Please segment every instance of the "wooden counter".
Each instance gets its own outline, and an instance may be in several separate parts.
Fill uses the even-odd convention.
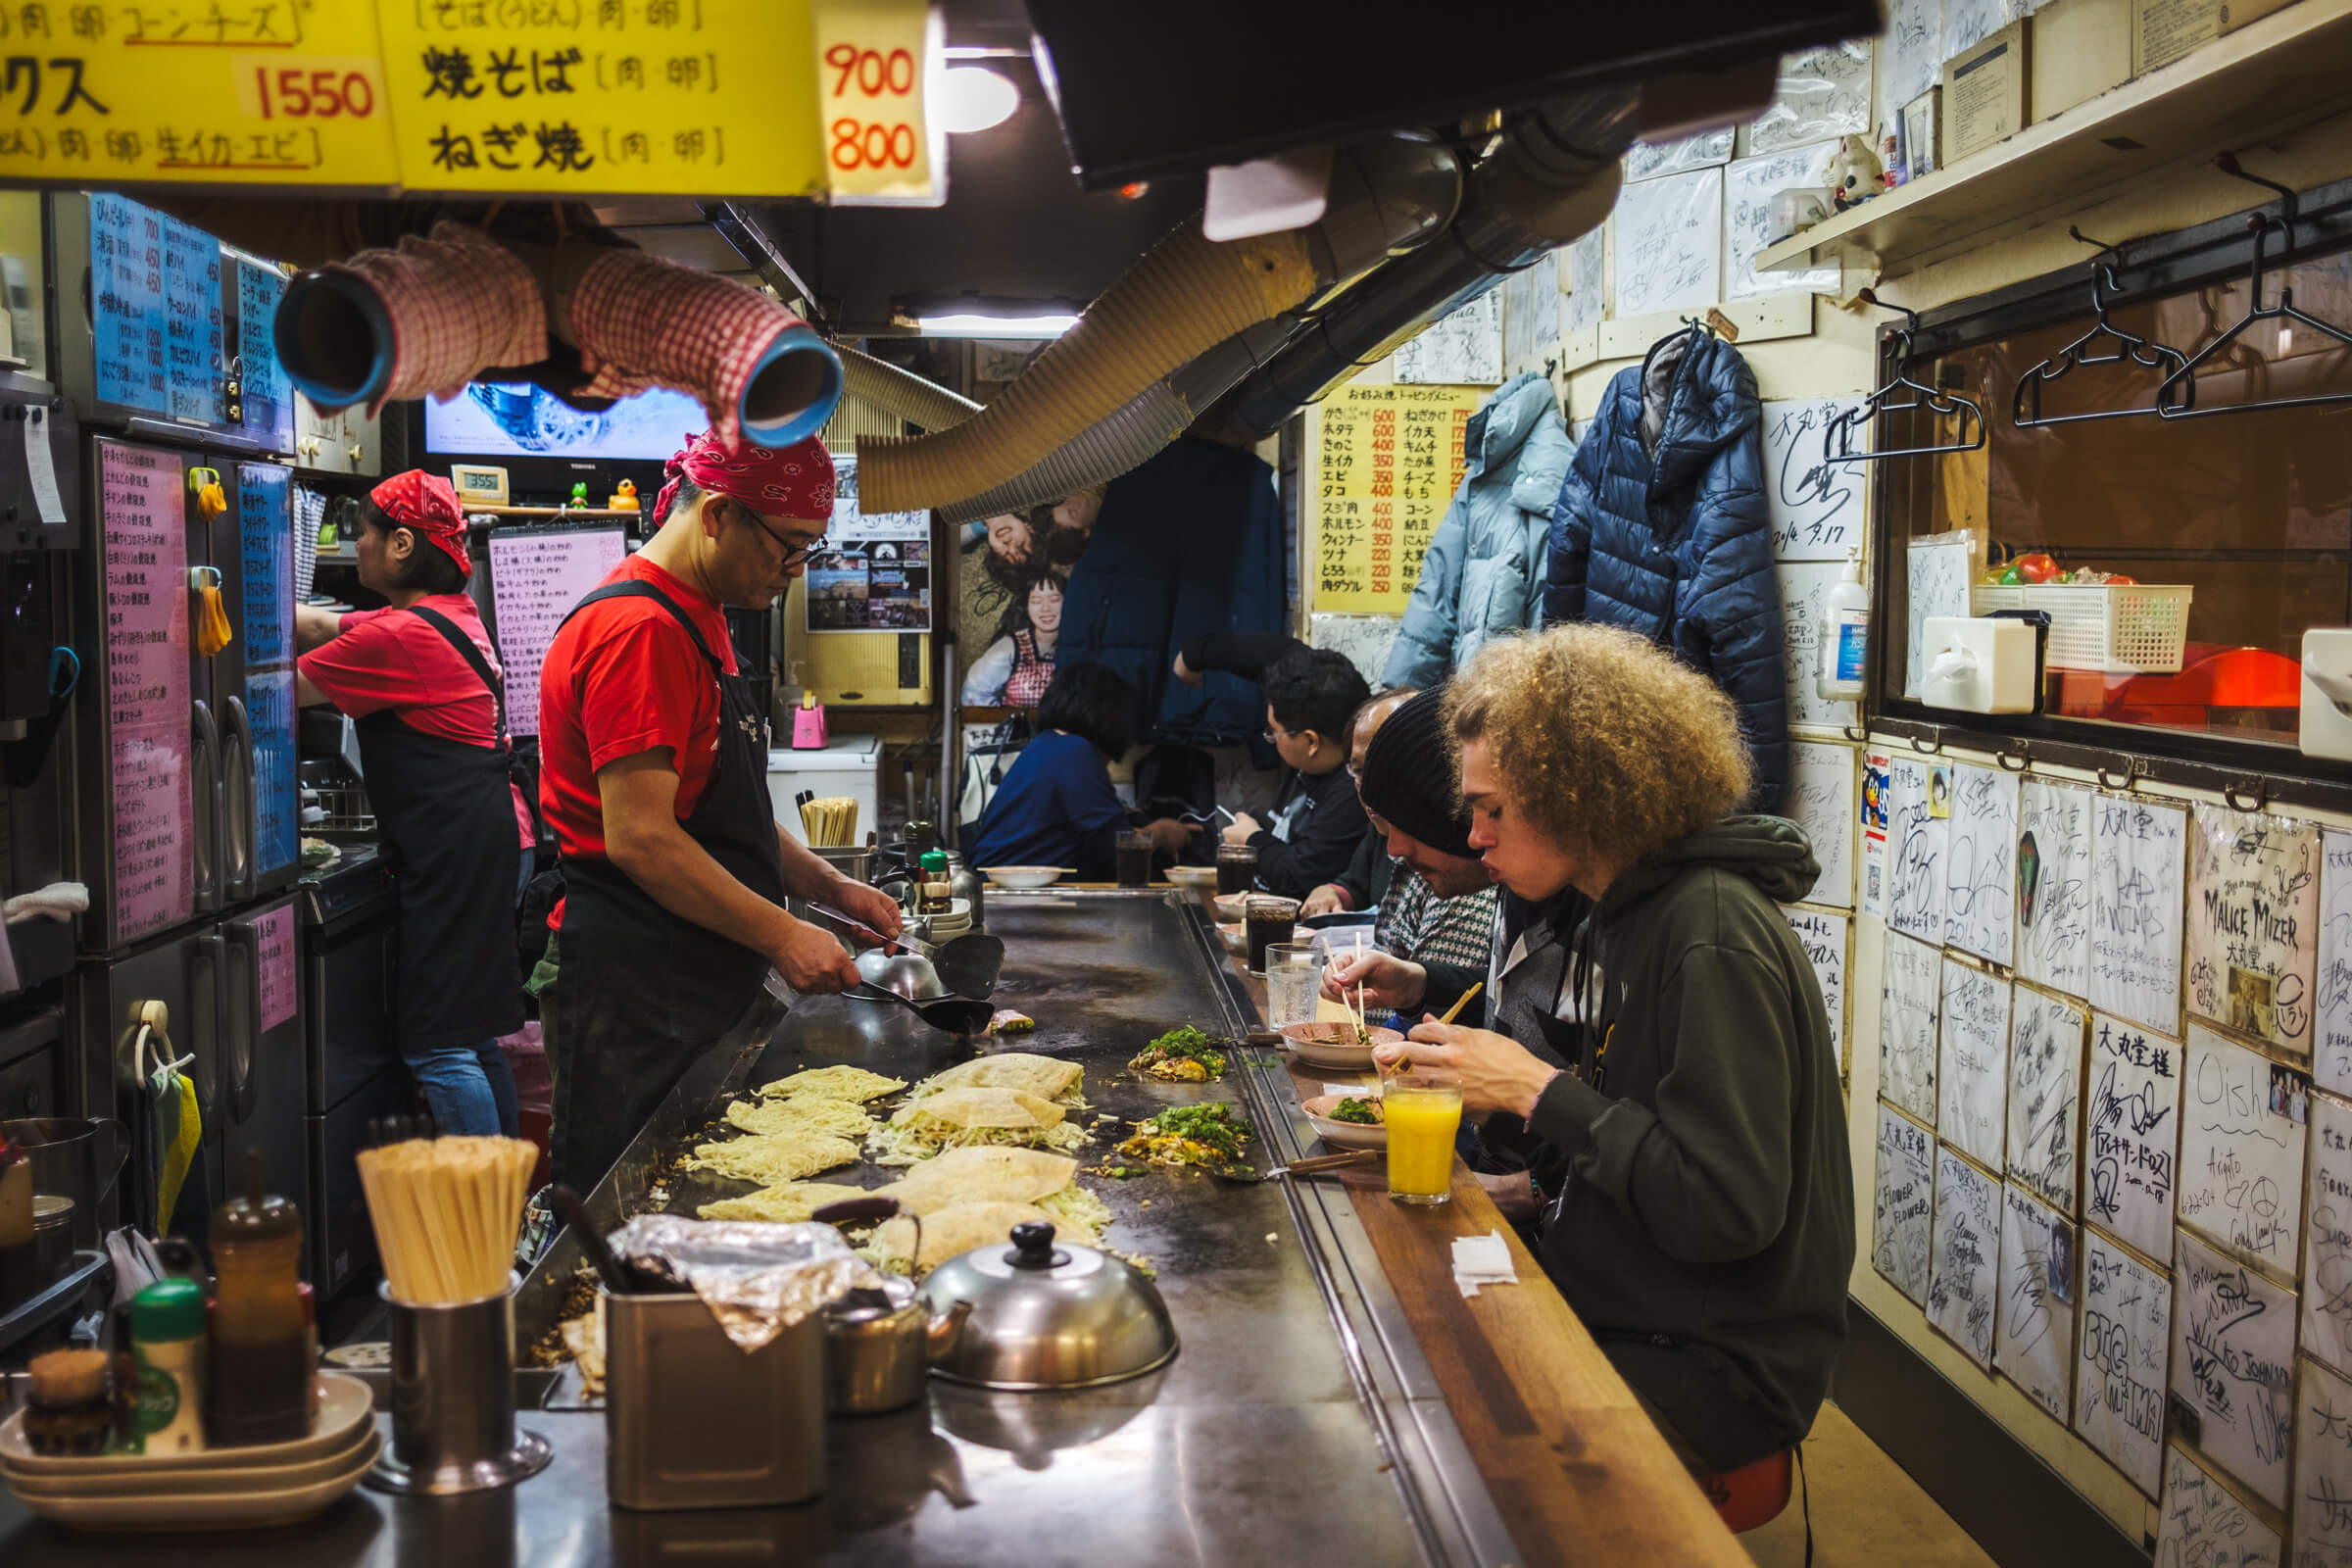
[[[1450,1201],[1421,1208],[1393,1202],[1379,1168],[1315,1178],[1320,1183],[1343,1181],[1473,1457],[1528,1564],[1747,1564],[1750,1560],[1642,1411],[1635,1396],[1466,1166],[1456,1158]],[[1452,1280],[1450,1248],[1454,1238],[1499,1231],[1510,1250],[1520,1283],[1486,1288],[1465,1299]],[[1371,1080],[1373,1075],[1301,1068],[1291,1058],[1291,1083],[1300,1101],[1322,1092],[1322,1084]],[[1264,1017],[1265,986],[1232,955],[1229,962]]]

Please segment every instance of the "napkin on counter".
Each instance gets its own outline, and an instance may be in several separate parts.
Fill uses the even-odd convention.
[[[1486,1235],[1456,1238],[1452,1243],[1453,1276],[1464,1298],[1475,1298],[1483,1285],[1517,1284],[1518,1278],[1506,1242],[1497,1229]]]

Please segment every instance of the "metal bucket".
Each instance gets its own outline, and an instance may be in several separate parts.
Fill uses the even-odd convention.
[[[76,1250],[95,1250],[99,1244],[101,1216],[127,1160],[128,1150],[112,1118],[40,1117],[0,1121],[0,1136],[28,1148],[35,1195],[59,1195],[73,1200],[72,1246]]]
[[[861,883],[869,881],[878,851],[866,846],[845,847],[811,847],[811,853],[830,864],[843,875]]]

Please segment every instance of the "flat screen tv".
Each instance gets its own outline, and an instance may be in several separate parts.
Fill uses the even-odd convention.
[[[514,500],[549,501],[567,497],[574,482],[586,480],[592,504],[600,506],[622,477],[633,478],[649,506],[666,461],[710,423],[698,401],[684,394],[657,388],[619,401],[598,414],[575,409],[531,383],[473,382],[449,403],[421,399],[414,446],[423,454],[419,466],[442,472],[453,463],[487,464],[507,467]]]

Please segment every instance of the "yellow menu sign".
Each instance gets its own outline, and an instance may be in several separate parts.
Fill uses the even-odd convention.
[[[813,41],[817,117],[833,200],[849,204],[912,205],[934,201],[934,144],[926,118],[924,68],[939,46],[936,16],[923,5],[901,0],[813,0]]]
[[[808,6],[763,0],[378,0],[385,64],[393,102],[402,184],[412,191],[562,196],[611,194],[817,196],[828,186],[810,79],[811,35]]]
[[[1401,613],[1417,580],[1421,562],[1464,471],[1463,442],[1466,425],[1491,389],[1437,385],[1371,385],[1352,383],[1332,392],[1317,408],[1315,574],[1313,607],[1320,611]]]
[[[148,0],[144,3],[0,4],[0,179],[96,187],[154,182],[388,188],[400,174],[373,9],[359,0]]]

